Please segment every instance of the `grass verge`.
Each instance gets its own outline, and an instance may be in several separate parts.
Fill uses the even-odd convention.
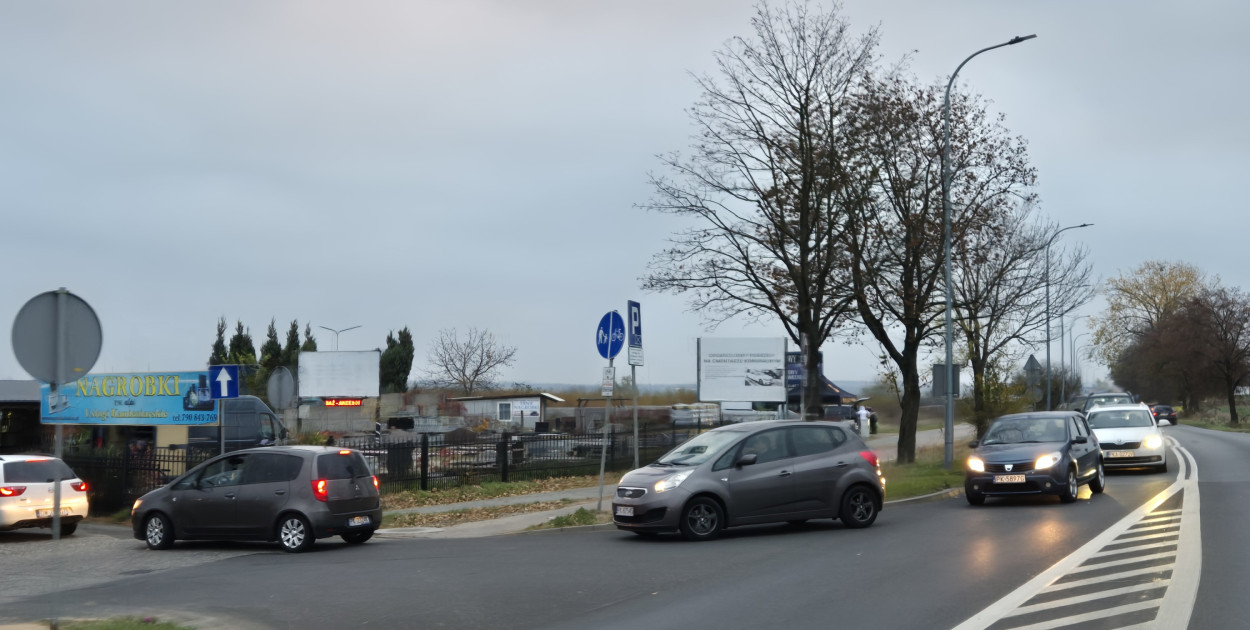
[[[534,481],[500,482],[487,482],[480,485],[471,485],[434,489],[426,491],[414,490],[384,493],[382,499],[382,506],[385,511],[446,504],[557,491],[597,486],[599,482],[598,475],[552,478]],[[621,477],[621,473],[605,473],[605,484],[615,486]]]
[[[57,626],[62,630],[193,630],[192,628],[168,622],[163,622],[151,617],[144,618],[134,617],[119,617],[119,618],[62,622]]]
[[[943,468],[945,450],[943,445],[917,449],[915,462],[904,464],[893,462],[886,462],[881,464],[882,475],[886,478],[887,500],[893,500],[917,497],[941,491],[962,488],[964,479],[963,463],[970,451],[966,444],[956,444],[954,451],[954,462],[950,469]]]

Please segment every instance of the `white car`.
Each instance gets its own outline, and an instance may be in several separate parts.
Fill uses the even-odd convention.
[[[1104,468],[1150,468],[1158,472],[1167,472],[1166,450],[1163,436],[1149,407],[1143,404],[1094,407],[1087,412],[1087,422],[1097,438],[1102,450],[1102,460]]]
[[[44,455],[0,455],[0,531],[38,527],[51,529],[53,520],[55,485],[54,480],[59,473],[61,480],[60,521],[60,534],[69,536],[76,530],[78,522],[87,516],[89,505],[86,482],[78,478],[71,468],[60,459]]]

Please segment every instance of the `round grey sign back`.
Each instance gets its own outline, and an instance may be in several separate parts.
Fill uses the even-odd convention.
[[[99,321],[94,311],[84,300],[64,289],[38,294],[22,307],[15,318],[12,331],[12,346],[17,360],[30,375],[42,382],[60,384],[73,381],[89,372],[98,358],[102,344],[102,333]],[[58,375],[58,337],[63,341],[62,364]]]

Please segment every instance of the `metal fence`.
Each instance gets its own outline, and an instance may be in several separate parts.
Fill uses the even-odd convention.
[[[441,434],[416,434],[410,439],[397,439],[394,434],[377,437],[341,438],[335,445],[362,451],[385,492],[479,484],[490,481],[503,482],[598,474],[601,454],[606,450],[605,463],[607,471],[621,471],[633,468],[634,450],[633,433],[597,433],[573,434],[508,433],[485,435],[454,441]],[[216,444],[162,448],[98,449],[83,445],[65,446],[62,459],[88,484],[92,515],[107,515],[130,507],[135,499],[219,453]],[[695,434],[698,429],[664,426],[640,428],[638,443],[639,462],[645,465]]]

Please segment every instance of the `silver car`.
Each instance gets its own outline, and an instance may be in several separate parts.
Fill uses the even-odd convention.
[[[724,426],[701,434],[670,451],[654,463],[626,474],[620,481],[613,504],[614,523],[619,529],[646,535],[676,530],[691,541],[715,539],[725,527],[776,522],[800,522],[815,518],[837,518],[848,528],[863,528],[873,524],[884,502],[885,486],[875,454],[841,422],[761,421]]]
[[[1166,450],[1163,436],[1149,407],[1144,404],[1095,407],[1088,412],[1087,421],[1101,447],[1102,462],[1105,468],[1149,468],[1157,472],[1167,472]]]

